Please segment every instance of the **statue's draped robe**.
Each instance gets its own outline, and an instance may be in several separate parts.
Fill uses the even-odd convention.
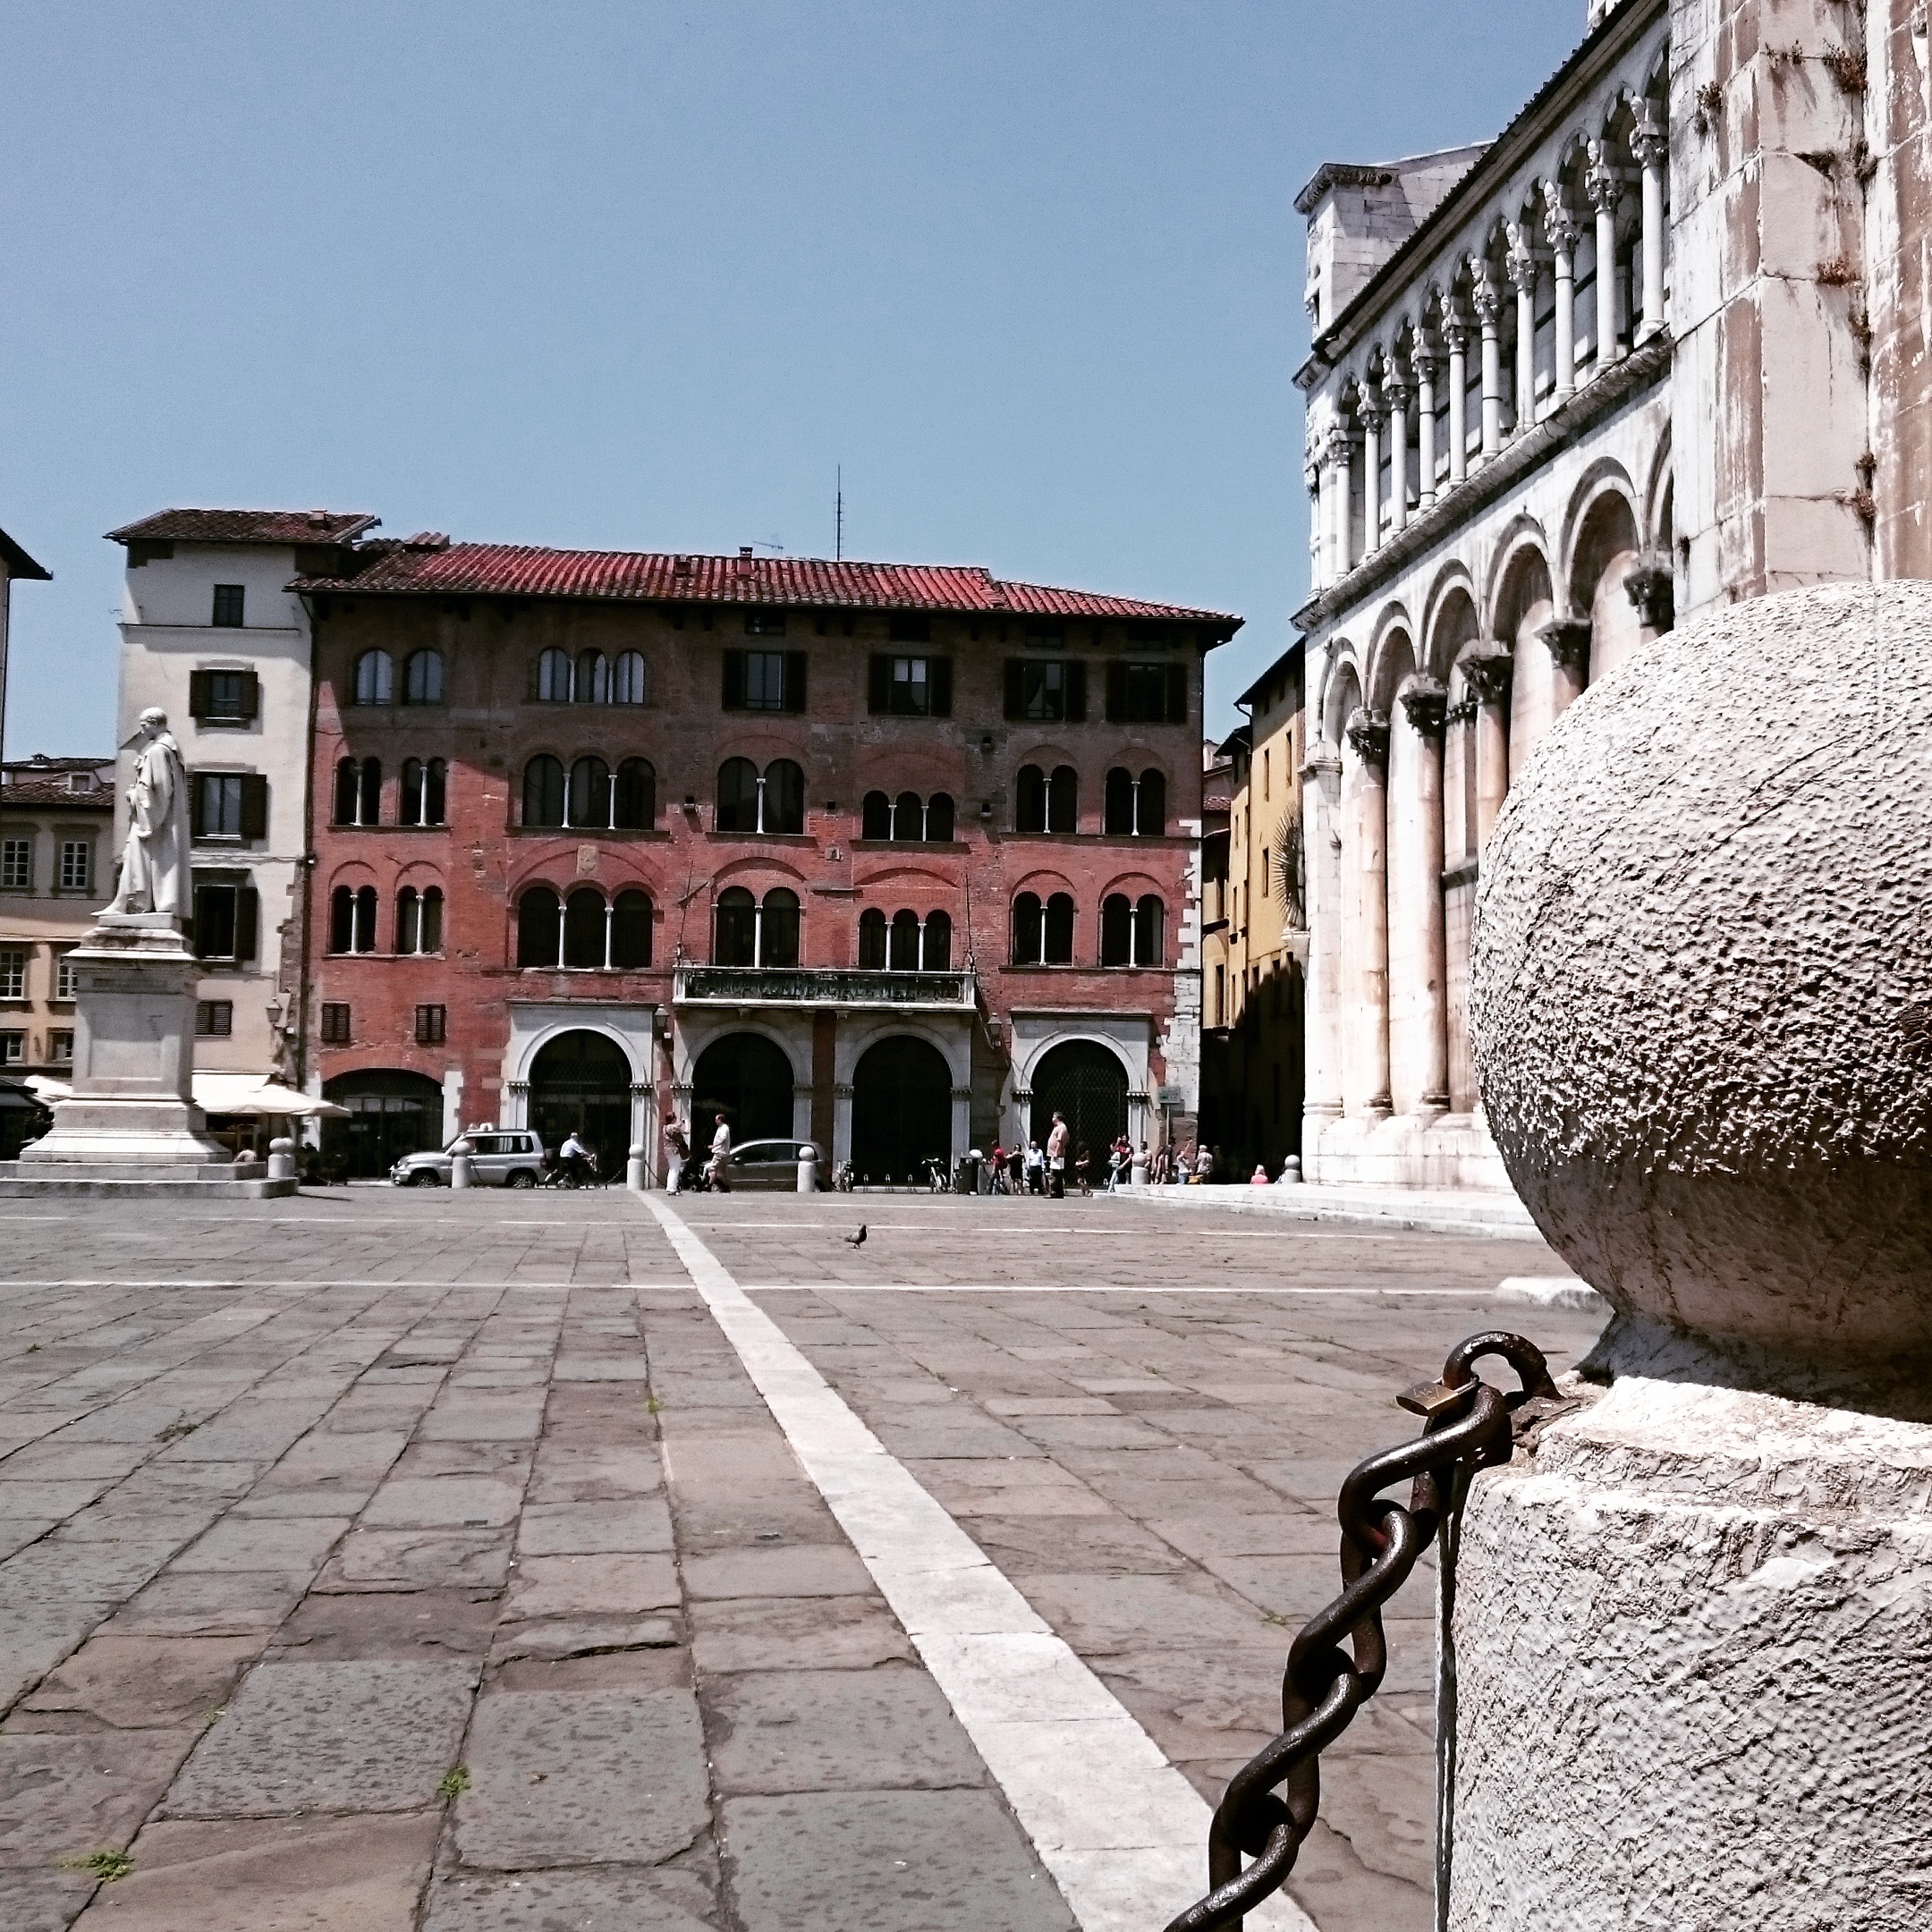
[[[191,916],[191,843],[188,778],[179,749],[171,734],[164,732],[140,750],[128,796],[131,819],[113,911],[167,913],[184,922]]]

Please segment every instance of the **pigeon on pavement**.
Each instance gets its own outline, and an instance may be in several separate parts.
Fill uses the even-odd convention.
[[[861,1247],[866,1241],[868,1230],[866,1224],[861,1223],[856,1233],[842,1237],[848,1244],[855,1248]]]

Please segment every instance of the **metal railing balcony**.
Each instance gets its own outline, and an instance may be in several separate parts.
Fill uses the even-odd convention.
[[[970,1012],[977,1002],[970,971],[889,970],[684,965],[674,970],[674,1003],[780,1006],[886,1007]]]

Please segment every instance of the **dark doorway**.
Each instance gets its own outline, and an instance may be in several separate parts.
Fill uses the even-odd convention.
[[[896,1036],[876,1043],[860,1056],[853,1080],[852,1166],[861,1184],[906,1183],[925,1179],[927,1160],[936,1157],[951,1164],[951,1071],[943,1055],[927,1041],[911,1036]]]
[[[775,1043],[759,1034],[734,1034],[713,1042],[699,1057],[694,1072],[691,1134],[694,1151],[708,1148],[715,1130],[715,1116],[722,1112],[730,1126],[733,1143],[792,1136],[794,1074],[789,1057]]]
[[[1083,1144],[1090,1152],[1093,1173],[1105,1174],[1104,1150],[1127,1129],[1127,1079],[1119,1058],[1108,1049],[1092,1041],[1070,1041],[1051,1048],[1038,1063],[1032,1077],[1031,1136],[1046,1147],[1055,1111],[1063,1114],[1070,1131],[1069,1167]]]
[[[442,1087],[426,1076],[403,1071],[374,1069],[342,1075],[325,1083],[324,1098],[350,1110],[348,1119],[326,1118],[322,1126],[322,1150],[325,1171],[333,1178],[370,1179],[385,1177],[395,1161],[409,1154],[443,1146],[444,1101]]]
[[[552,1038],[537,1054],[530,1073],[529,1123],[552,1157],[573,1129],[596,1153],[600,1177],[623,1181],[630,1142],[631,1071],[627,1054],[607,1035],[579,1029]]]

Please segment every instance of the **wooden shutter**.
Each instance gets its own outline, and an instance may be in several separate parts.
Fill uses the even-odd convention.
[[[952,714],[952,661],[949,657],[928,658],[929,715],[937,717],[949,717]]]
[[[1166,668],[1166,721],[1172,724],[1186,724],[1188,717],[1189,684],[1188,668],[1184,664],[1170,664]]]
[[[1083,660],[1071,660],[1064,666],[1065,716],[1071,722],[1084,722],[1087,715],[1087,663]]]
[[[236,891],[234,956],[238,962],[253,960],[257,953],[258,925],[258,893],[251,886],[244,886]]]
[[[1106,716],[1108,722],[1123,722],[1126,710],[1127,666],[1122,662],[1112,661],[1106,665]]]
[[[209,710],[209,674],[205,671],[191,671],[190,677],[190,713],[198,722],[206,719]]]
[[[892,659],[887,655],[875,654],[869,659],[869,709],[874,715],[884,715],[889,710]]]
[[[723,708],[727,710],[742,710],[745,707],[746,669],[744,650],[727,648],[723,654]]]
[[[1024,711],[1023,689],[1023,665],[1021,660],[1010,658],[1004,662],[1004,716],[1009,721],[1022,718]]]
[[[248,720],[254,720],[259,714],[259,682],[258,674],[251,671],[242,674],[242,706],[240,716]]]
[[[267,836],[267,820],[268,783],[266,775],[248,774],[242,776],[242,798],[241,835],[244,840],[262,840]]]
[[[801,651],[788,651],[785,656],[784,692],[784,708],[789,713],[803,713],[807,708],[807,652]]]

